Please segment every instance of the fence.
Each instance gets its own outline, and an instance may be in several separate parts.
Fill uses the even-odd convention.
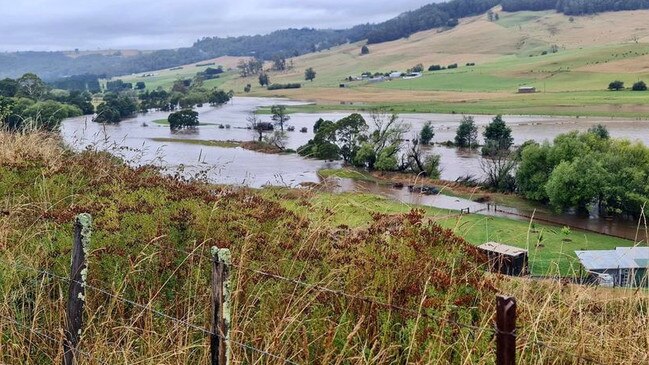
[[[231,323],[230,318],[232,285],[230,275],[232,269],[244,270],[270,279],[283,281],[317,291],[362,301],[393,310],[417,315],[426,318],[446,323],[478,333],[489,332],[495,339],[496,365],[516,365],[517,352],[516,299],[511,297],[496,295],[495,327],[477,327],[446,318],[434,316],[424,312],[383,302],[379,300],[350,293],[263,271],[237,265],[232,262],[229,250],[212,248],[211,263],[211,325],[209,330],[157,310],[148,305],[141,304],[87,283],[87,258],[91,228],[91,216],[86,214],[80,214],[75,221],[70,276],[64,277],[45,270],[35,268],[16,262],[10,263],[19,269],[37,272],[68,283],[69,287],[66,314],[66,323],[63,341],[63,365],[74,365],[81,355],[92,359],[93,355],[78,348],[83,326],[83,318],[86,290],[97,292],[149,312],[157,316],[184,326],[208,336],[210,340],[210,364],[215,365],[231,364],[232,346],[238,346],[261,354],[281,363],[298,364],[294,361],[230,338]],[[15,319],[0,315],[1,318],[29,331],[37,336],[59,344],[58,339],[21,323]],[[588,363],[601,364],[594,360],[580,355],[565,352],[539,340],[533,340],[532,344],[549,349]],[[189,256],[197,253],[177,250]]]

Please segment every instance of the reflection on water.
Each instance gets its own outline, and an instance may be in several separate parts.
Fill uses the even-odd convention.
[[[151,138],[161,138],[246,141],[256,137],[247,128],[247,117],[257,108],[276,104],[295,105],[304,103],[280,99],[235,97],[229,104],[217,108],[206,106],[197,109],[202,125],[193,131],[171,132],[167,126],[152,123],[156,120],[167,118],[169,112],[153,112],[142,114],[115,125],[102,125],[90,122],[88,117],[71,118],[63,122],[61,129],[65,140],[73,148],[82,149],[90,145],[115,153],[134,164],[153,164],[173,170],[178,169],[189,175],[204,173],[214,183],[244,185],[254,187],[266,185],[297,186],[304,182],[319,182],[317,170],[339,167],[339,163],[335,163],[304,159],[296,155],[270,155],[237,148],[225,148],[192,144],[156,142]],[[611,136],[638,140],[649,145],[649,126],[646,121],[628,120],[609,120],[601,118],[549,117],[539,116],[505,116],[504,119],[512,129],[516,145],[531,139],[538,141],[550,140],[559,134],[575,130],[583,131],[598,123],[606,125]],[[486,209],[488,205],[442,195],[430,196],[409,193],[406,189],[397,190],[373,184],[340,180],[338,191],[364,191],[376,193],[409,204],[420,204],[456,210],[469,208],[471,212],[493,215],[513,215]],[[430,152],[441,155],[442,179],[452,181],[467,175],[482,176],[479,153],[438,146],[426,147]],[[593,217],[578,217],[573,215],[547,216],[536,214],[537,218],[551,220],[558,223],[634,239],[637,227],[625,221],[607,221]],[[412,127],[412,135],[419,131],[425,122],[431,121],[435,129],[435,143],[453,140],[462,116],[450,114],[402,114],[401,118]],[[288,148],[296,149],[313,137],[312,126],[318,118],[337,120],[350,114],[345,112],[313,114],[301,113],[291,115],[288,124],[296,127],[294,132],[288,132]],[[481,131],[492,119],[488,116],[476,116],[475,121]],[[509,213],[527,216],[533,213],[514,210]],[[270,121],[270,116],[262,115],[261,121]],[[371,125],[369,113],[363,115]],[[308,133],[298,132],[305,126]],[[219,125],[230,125],[220,129]]]

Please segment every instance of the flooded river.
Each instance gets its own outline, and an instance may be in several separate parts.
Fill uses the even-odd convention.
[[[91,145],[118,155],[133,164],[155,164],[171,171],[178,170],[186,174],[203,174],[216,183],[260,187],[266,185],[297,186],[304,182],[320,182],[317,171],[321,169],[340,167],[339,163],[304,159],[296,155],[274,155],[255,152],[239,148],[226,148],[174,142],[157,142],[152,138],[195,139],[199,140],[240,141],[253,140],[253,133],[247,129],[247,117],[257,108],[276,104],[297,105],[304,103],[280,99],[235,97],[229,104],[216,108],[207,106],[199,108],[201,126],[194,131],[172,132],[168,126],[153,123],[157,120],[166,119],[168,112],[151,112],[123,121],[117,125],[102,125],[91,122],[89,117],[71,118],[63,122],[61,130],[66,142],[74,148],[81,149]],[[605,124],[612,136],[637,140],[649,145],[649,122],[633,120],[613,120],[601,118],[550,117],[540,116],[505,116],[504,119],[512,129],[516,145],[530,139],[538,141],[550,140],[559,134],[575,130],[583,131],[598,123]],[[452,209],[463,209],[472,207],[472,211],[487,212],[486,205],[445,196],[429,197],[410,193],[406,190],[398,190],[341,180],[338,190],[351,191],[358,190],[376,193],[409,204],[420,204]],[[468,175],[481,176],[480,154],[440,146],[430,147],[430,152],[441,155],[442,179],[453,181],[459,177]],[[425,122],[431,121],[435,129],[434,142],[440,143],[454,139],[455,133],[462,116],[449,114],[402,114],[400,119],[411,125],[411,131],[407,138],[413,137]],[[349,115],[348,111],[314,114],[304,113],[292,114],[288,124],[295,127],[295,132],[288,132],[288,148],[296,149],[313,137],[312,126],[318,118],[335,121]],[[600,219],[576,219],[571,225],[577,227],[592,228],[600,231],[608,229],[613,235],[623,231],[625,236],[631,235],[630,228],[615,228],[621,225],[611,221],[604,225]],[[475,116],[480,132],[492,119],[488,116]],[[260,116],[263,121],[270,121],[270,116]],[[303,127],[307,127],[308,133],[298,132]],[[499,211],[486,214],[503,215]],[[370,123],[370,115],[363,115]],[[230,128],[218,128],[221,124]],[[515,212],[525,215],[531,212]]]

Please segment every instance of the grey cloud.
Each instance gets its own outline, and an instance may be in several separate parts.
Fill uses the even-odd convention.
[[[379,22],[434,1],[430,0],[328,0],[182,0],[24,0],[0,0],[0,12],[5,20],[0,25],[0,51],[29,50],[67,50],[76,48],[87,50],[102,48],[124,48],[155,49],[188,46],[196,40],[205,36],[235,36],[247,34],[263,34],[278,29],[293,27],[340,28],[368,22]]]

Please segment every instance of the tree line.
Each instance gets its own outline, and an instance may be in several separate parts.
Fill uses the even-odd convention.
[[[595,126],[585,133],[573,132],[557,136],[552,143],[529,143],[521,150],[520,161],[516,177],[519,192],[529,199],[548,203],[559,210],[574,208],[579,211],[586,211],[589,207],[596,206],[604,215],[615,215],[622,214],[636,217],[640,215],[645,205],[649,200],[649,149],[639,142],[610,138],[605,128],[601,126]]]
[[[501,3],[504,11],[513,12],[527,10],[533,11],[550,10],[554,10],[569,15],[580,15],[614,11],[649,9],[649,0],[502,0]]]
[[[54,89],[33,73],[27,73],[16,79],[6,78],[0,81],[0,127],[15,131],[21,131],[31,129],[37,129],[56,130],[63,119],[88,114],[94,114],[94,107],[92,103],[92,94],[87,91],[74,90],[70,91]]]
[[[119,52],[110,55],[94,54],[71,57],[62,52],[21,52],[0,54],[0,77],[15,77],[27,72],[35,72],[49,82],[65,78],[69,75],[96,75],[111,76],[144,72],[152,70],[170,68],[222,56],[254,56],[263,60],[292,57],[319,51],[350,42],[366,40],[371,44],[395,40],[409,36],[417,32],[434,28],[456,26],[460,18],[482,14],[500,3],[505,11],[535,10],[555,10],[570,15],[590,14],[599,12],[644,9],[649,8],[649,0],[452,0],[441,3],[433,3],[411,11],[407,11],[392,19],[376,24],[362,24],[346,29],[316,29],[310,28],[278,30],[265,35],[230,37],[205,37],[195,42],[192,46],[171,50],[162,50],[126,57]],[[93,84],[86,87],[91,91],[97,86]]]
[[[228,92],[215,88],[209,89],[204,86],[202,77],[198,75],[193,79],[180,79],[175,81],[170,91],[160,89],[151,91],[137,92],[129,88],[119,88],[112,92],[105,92],[103,101],[97,108],[97,115],[93,121],[101,123],[117,123],[126,118],[133,116],[139,111],[145,113],[152,109],[164,111],[187,110],[207,104],[216,106],[228,103],[233,96],[233,91]]]

